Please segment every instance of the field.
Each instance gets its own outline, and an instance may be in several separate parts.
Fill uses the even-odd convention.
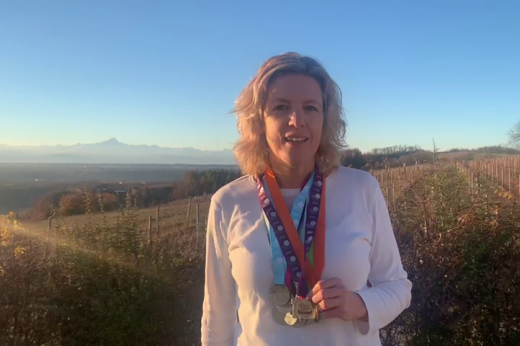
[[[137,187],[142,189],[145,185],[150,189],[162,187],[183,181],[188,171],[203,171],[224,169],[235,171],[239,170],[236,166],[220,165],[153,165],[142,164],[138,165],[118,164],[17,164],[0,163],[0,214],[6,214],[10,211],[19,212],[34,206],[39,200],[47,194],[60,191],[74,191],[78,189],[88,188],[96,190],[102,188],[107,188],[112,191],[120,189],[128,189],[132,187]]]
[[[137,225],[140,230],[149,237],[150,231],[154,238],[157,233],[157,226],[159,227],[159,235],[175,232],[178,230],[197,228],[198,224],[199,231],[205,228],[209,204],[210,195],[204,197],[200,196],[192,199],[181,200],[151,208],[135,209],[133,213]],[[115,224],[121,216],[121,212],[114,212],[100,213],[89,215],[77,215],[65,217],[58,217],[52,218],[51,224],[51,229],[57,224],[61,227],[76,227],[86,223],[88,219],[95,223],[99,223],[104,221],[110,224]],[[49,220],[43,220],[36,222],[26,222],[24,228],[29,231],[38,233],[42,233],[49,229]],[[157,225],[157,218],[160,223]]]
[[[9,215],[1,218],[0,227],[0,345],[200,345],[200,318],[204,278],[204,233],[208,202],[192,200],[188,219],[187,201],[159,207],[159,233],[156,226],[157,208],[134,210],[129,199],[127,207],[116,213],[53,219],[50,229],[47,222],[22,224]],[[412,305],[381,333],[384,345],[520,345],[520,237],[520,156],[475,161],[444,163],[379,170],[371,172],[379,181],[388,204],[405,269],[414,285]]]

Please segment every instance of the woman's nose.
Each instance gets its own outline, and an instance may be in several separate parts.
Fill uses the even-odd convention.
[[[297,128],[305,126],[304,125],[304,121],[303,116],[301,111],[295,110],[291,112],[289,119],[289,126],[292,126]]]

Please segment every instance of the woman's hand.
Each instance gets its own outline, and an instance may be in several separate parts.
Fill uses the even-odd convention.
[[[313,303],[318,305],[319,309],[322,311],[321,316],[326,319],[333,318],[340,318],[346,321],[359,320],[368,321],[368,314],[364,303],[361,297],[357,294],[345,289],[340,279],[336,278],[319,281],[309,293],[307,298],[312,300]]]

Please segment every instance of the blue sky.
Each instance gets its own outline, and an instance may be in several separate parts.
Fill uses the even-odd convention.
[[[231,148],[237,137],[235,117],[228,114],[236,97],[266,57],[288,51],[297,51],[319,59],[342,88],[349,126],[347,144],[364,150],[400,144],[417,145],[430,150],[433,137],[441,149],[502,144],[507,143],[507,131],[520,117],[520,1],[437,0],[433,1],[164,1],[107,0],[59,1],[0,1],[0,144],[68,144],[98,142],[114,137],[125,143],[208,149]]]

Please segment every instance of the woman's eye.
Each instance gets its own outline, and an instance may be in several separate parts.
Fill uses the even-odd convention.
[[[308,111],[318,111],[318,109],[316,107],[312,106],[306,106],[304,109]]]
[[[277,111],[284,111],[288,109],[288,106],[284,105],[278,105],[274,107],[274,110]]]

